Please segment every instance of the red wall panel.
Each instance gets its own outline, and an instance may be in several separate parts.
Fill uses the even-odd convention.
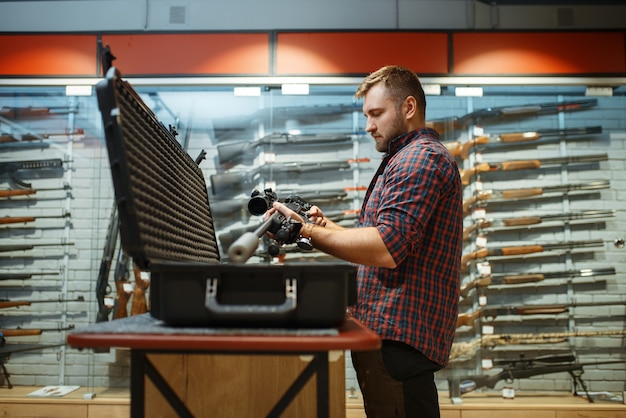
[[[626,72],[626,49],[624,43],[624,32],[577,32],[537,33],[533,32],[501,33],[453,33],[453,75],[564,75],[587,74],[610,74]]]
[[[444,74],[448,72],[448,33],[402,32],[330,32],[310,33],[300,32],[298,33],[279,33],[277,37],[276,60],[276,74],[281,76],[294,75],[322,75],[367,74],[384,65],[393,64],[404,65],[411,68],[419,74]]]
[[[102,35],[102,42],[109,45],[116,59],[113,63],[125,75],[269,75],[269,35],[265,33],[222,33],[220,34],[166,34]]]
[[[45,35],[0,35],[0,76],[95,76],[97,71],[97,35],[60,35],[49,34]]]

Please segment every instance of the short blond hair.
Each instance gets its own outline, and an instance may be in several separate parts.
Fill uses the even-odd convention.
[[[426,107],[426,103],[424,91],[418,76],[415,72],[405,67],[397,65],[389,65],[381,68],[367,76],[362,82],[358,88],[354,96],[358,99],[363,98],[370,89],[376,84],[383,83],[388,96],[395,101],[399,108],[408,96],[412,96],[416,99],[417,105],[423,117],[425,117]]]

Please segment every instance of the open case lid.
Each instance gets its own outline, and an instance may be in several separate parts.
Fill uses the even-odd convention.
[[[151,261],[168,261],[219,262],[220,258],[210,207],[205,179],[198,165],[180,145],[172,132],[161,123],[129,83],[123,80],[115,67],[111,67],[96,87],[99,106],[102,116],[120,224],[120,231],[122,247],[140,268],[149,270]]]

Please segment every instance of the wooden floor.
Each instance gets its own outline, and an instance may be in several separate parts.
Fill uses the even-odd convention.
[[[496,393],[491,394],[476,394],[464,398],[461,405],[453,405],[445,393],[440,398],[442,418],[608,418],[626,418],[626,405],[612,401],[598,401],[590,403],[583,399],[563,394],[516,394],[515,399],[504,399]],[[64,418],[127,418],[130,414],[130,393],[124,389],[97,388],[90,390],[86,388],[81,388],[60,398],[31,398],[26,395],[41,387],[14,386],[12,389],[0,388],[0,417],[27,418],[37,417]],[[360,397],[346,396],[346,418],[366,418]],[[93,392],[95,397],[88,399]]]

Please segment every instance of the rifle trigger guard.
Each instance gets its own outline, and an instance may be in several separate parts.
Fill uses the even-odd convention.
[[[219,303],[217,296],[219,280],[218,278],[207,278],[206,282],[205,303],[205,308],[209,311],[213,313],[225,316],[234,316],[243,314],[270,315],[274,316],[277,315],[286,314],[295,310],[297,306],[297,279],[293,278],[289,278],[285,279],[285,301],[279,305],[224,305]]]

